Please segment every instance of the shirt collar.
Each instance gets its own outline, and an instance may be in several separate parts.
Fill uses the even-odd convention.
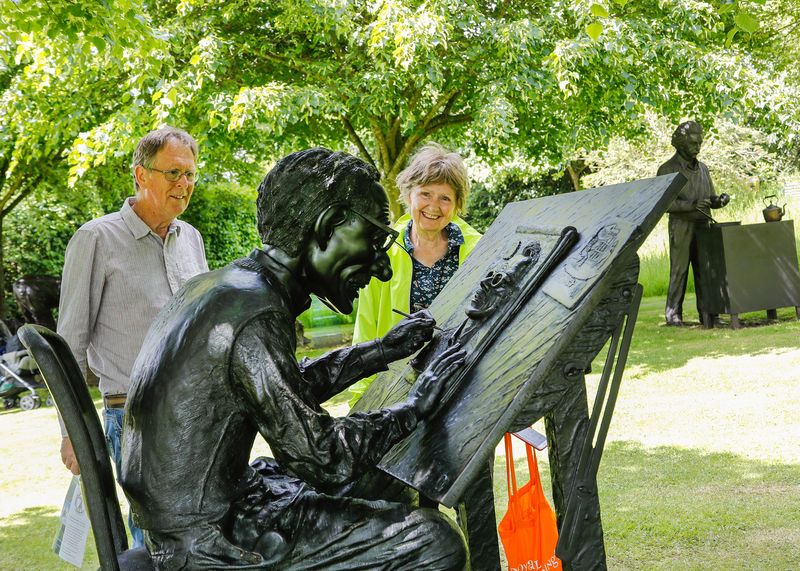
[[[121,216],[124,222],[135,239],[140,239],[152,232],[145,222],[133,211],[132,206],[136,202],[136,197],[128,197],[125,200],[121,209]],[[168,233],[174,232],[177,238],[180,234],[180,227],[174,219],[168,227]]]
[[[699,160],[697,160],[693,168],[689,160],[688,162],[681,154],[676,152],[676,156],[682,170],[686,170],[693,171],[699,169]]]
[[[448,232],[448,251],[454,247],[462,245],[465,243],[464,237],[462,231],[454,222],[450,222],[445,228]],[[413,253],[414,249],[413,245],[410,239],[410,233],[413,221],[409,220],[404,233],[404,245],[409,253]]]

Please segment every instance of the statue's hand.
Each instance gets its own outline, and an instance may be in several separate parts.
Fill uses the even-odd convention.
[[[383,337],[382,341],[387,360],[392,361],[407,357],[423,347],[432,338],[436,322],[432,316],[426,309],[413,314],[396,325]]]
[[[695,205],[696,209],[701,209],[706,210],[710,208],[712,203],[710,198],[702,198],[704,199],[699,199],[695,201]]]
[[[712,208],[721,208],[727,205],[730,201],[730,197],[727,193],[723,193],[718,196],[712,205]]]
[[[457,343],[439,355],[438,359],[423,373],[418,377],[405,402],[415,407],[418,418],[423,418],[431,414],[435,409],[447,383],[464,363],[466,352],[461,349],[461,345]]]

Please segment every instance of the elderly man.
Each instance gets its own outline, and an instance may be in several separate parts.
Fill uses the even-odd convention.
[[[150,325],[163,306],[192,276],[208,271],[202,237],[194,227],[176,219],[188,206],[196,179],[198,147],[194,139],[185,131],[170,127],[163,127],[144,136],[135,149],[132,166],[136,196],[126,199],[120,211],[91,221],[83,225],[70,240],[66,251],[59,308],[58,333],[66,339],[84,374],[87,364],[97,374],[104,401],[104,422],[109,448],[119,475],[122,416],[132,368]],[[69,438],[64,436],[62,443],[62,460],[74,474],[79,471]],[[131,526],[134,547],[143,544],[141,531]]]
[[[693,269],[698,315],[703,319],[703,294],[701,280],[697,278],[703,270],[699,264],[696,240],[696,229],[708,227],[710,217],[709,208],[720,209],[729,203],[730,197],[726,194],[716,195],[707,165],[696,159],[703,141],[703,129],[700,123],[688,121],[679,125],[672,136],[672,144],[676,150],[676,154],[658,168],[657,176],[680,172],[687,178],[687,183],[669,209],[670,277],[667,295],[665,315],[667,326],[683,326],[683,305],[690,263]],[[711,314],[710,319],[718,324],[722,323],[717,315]]]
[[[386,282],[392,274],[386,252],[398,234],[389,227],[389,202],[376,170],[354,156],[314,148],[284,157],[259,185],[258,222],[263,247],[219,270],[192,279],[167,305],[155,321],[135,365],[125,418],[121,483],[132,506],[136,523],[146,530],[148,548],[159,571],[214,569],[346,570],[363,569],[462,570],[467,558],[463,538],[453,523],[437,511],[412,506],[408,488],[373,469],[383,455],[434,410],[444,385],[463,362],[464,354],[457,345],[411,384],[406,400],[385,409],[344,417],[331,417],[320,405],[362,377],[386,369],[388,362],[407,357],[432,336],[433,319],[424,311],[397,325],[384,338],[332,352],[312,361],[295,362],[295,317],[309,307],[312,293],[341,313],[351,313],[355,296],[374,277]],[[274,458],[247,463],[257,433],[267,441]]]

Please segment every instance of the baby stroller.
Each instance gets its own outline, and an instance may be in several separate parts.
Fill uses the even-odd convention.
[[[12,350],[0,355],[0,397],[5,410],[14,408],[18,405],[22,410],[27,411],[39,408],[43,402],[38,390],[45,394],[47,390],[39,373],[38,366],[34,360],[16,339],[16,335],[12,336],[5,325],[0,320],[0,337],[6,337],[6,347]],[[54,403],[52,397],[47,393],[44,404],[51,407]]]

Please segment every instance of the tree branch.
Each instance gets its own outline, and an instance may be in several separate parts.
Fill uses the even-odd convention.
[[[363,159],[373,166],[377,168],[374,161],[360,138],[353,127],[348,117],[344,116],[341,118],[344,127],[351,139],[357,147]]]
[[[290,60],[281,58],[269,53],[257,54],[259,58],[265,59],[277,64],[285,66],[314,80],[337,93],[339,93],[336,83],[329,80],[329,78],[311,71],[306,68],[293,64]]]
[[[460,114],[458,115],[448,116],[440,115],[435,120],[430,123],[425,131],[425,137],[430,136],[433,132],[437,131],[446,126],[468,123],[474,121],[474,117],[468,114]]]
[[[428,125],[437,115],[442,107],[449,103],[452,104],[461,92],[457,89],[454,88],[444,93],[434,104],[422,120],[422,126],[423,130],[427,129]]]
[[[413,111],[417,104],[423,92],[422,88],[414,89],[415,85],[414,80],[409,80],[409,81],[401,96],[405,100],[408,102],[409,109]],[[387,133],[387,139],[395,141],[401,126],[401,119],[399,113],[394,119]]]
[[[28,196],[31,192],[41,181],[43,177],[42,175],[39,175],[35,181],[27,186],[11,203],[0,212],[0,218],[3,218],[17,206],[24,198]]]
[[[16,179],[10,184],[10,188],[4,192],[2,198],[0,198],[0,209],[4,210],[6,205],[12,198],[22,184],[24,176],[20,175],[14,178]]]
[[[10,158],[11,157],[7,156],[0,160],[0,189],[2,188],[6,180],[9,164],[10,166]]]
[[[389,165],[389,161],[388,150],[383,132],[380,129],[374,119],[371,123],[371,128],[376,144],[376,150],[378,154],[379,169],[384,175],[388,175]]]

